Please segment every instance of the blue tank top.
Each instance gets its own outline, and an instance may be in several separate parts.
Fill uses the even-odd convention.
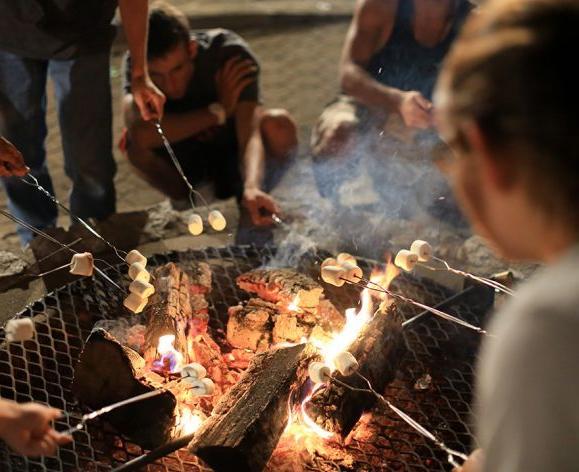
[[[400,0],[393,30],[389,39],[382,49],[372,57],[366,70],[381,83],[405,91],[415,90],[420,92],[427,98],[431,99],[432,94],[441,64],[472,8],[471,4],[466,0],[458,0],[451,27],[445,38],[437,45],[431,48],[424,46],[415,41],[412,22],[414,14],[414,0]]]

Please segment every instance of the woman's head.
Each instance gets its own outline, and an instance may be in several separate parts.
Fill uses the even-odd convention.
[[[527,220],[530,228],[539,223],[566,228],[575,235],[579,235],[579,83],[574,72],[575,49],[579,43],[579,3],[575,0],[489,0],[469,20],[447,59],[440,76],[435,98],[440,133],[456,152],[451,180],[459,199],[477,230],[490,239],[505,255],[518,258],[533,256],[533,241],[525,241],[524,224]]]

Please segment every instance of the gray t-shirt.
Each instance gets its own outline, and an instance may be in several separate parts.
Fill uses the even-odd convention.
[[[107,52],[111,45],[116,30],[111,23],[117,6],[117,0],[0,0],[0,50],[35,59],[69,59],[82,55]]]
[[[485,453],[485,472],[500,472],[579,471],[579,244],[555,264],[542,270],[533,277],[502,310],[495,315],[489,330],[497,337],[486,339],[482,349],[478,378],[478,428],[479,442]]]

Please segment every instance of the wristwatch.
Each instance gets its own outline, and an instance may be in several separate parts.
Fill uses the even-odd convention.
[[[218,125],[220,125],[220,126],[225,124],[227,119],[226,112],[224,108],[220,103],[216,102],[211,104],[208,107],[208,111],[214,115],[215,115],[218,121]]]

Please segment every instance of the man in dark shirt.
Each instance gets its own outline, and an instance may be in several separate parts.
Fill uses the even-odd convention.
[[[177,10],[165,4],[159,4],[151,9],[149,24],[148,63],[152,79],[167,97],[162,127],[193,187],[210,183],[217,198],[237,197],[248,211],[253,224],[260,226],[272,224],[271,214],[279,212],[278,205],[268,193],[273,184],[272,170],[281,168],[297,146],[297,131],[293,121],[286,110],[264,110],[260,103],[257,60],[243,39],[230,31],[218,29],[190,33],[186,18]],[[174,200],[187,199],[187,190],[165,150],[155,127],[141,119],[135,111],[132,89],[127,82],[125,89],[124,107],[127,133],[124,145],[128,157],[138,174],[151,185]],[[127,75],[132,69],[131,59],[127,57]]]
[[[343,47],[340,71],[341,95],[324,110],[313,130],[311,144],[316,166],[316,177],[322,194],[331,193],[339,182],[333,182],[330,175],[334,164],[327,159],[339,158],[350,160],[352,156],[369,153],[364,146],[383,146],[386,142],[393,152],[392,142],[406,144],[411,147],[431,134],[423,132],[433,126],[431,96],[440,65],[472,6],[468,0],[359,0]],[[375,155],[384,155],[385,151],[375,151]]]
[[[70,204],[72,211],[80,217],[104,218],[115,211],[114,173],[115,165],[112,154],[112,120],[109,58],[114,29],[111,23],[118,2],[127,40],[136,60],[131,79],[136,103],[144,120],[160,116],[164,97],[149,78],[145,56],[147,29],[148,0],[0,0],[0,132],[20,150],[33,175],[45,189],[53,193],[52,183],[47,169],[44,143],[47,132],[45,119],[46,109],[46,84],[48,75],[54,83],[66,172],[72,181]],[[57,207],[45,196],[16,178],[10,177],[3,180],[9,200],[10,209],[17,216],[40,229],[56,225]],[[32,237],[32,233],[19,227],[22,242],[27,243]]]

